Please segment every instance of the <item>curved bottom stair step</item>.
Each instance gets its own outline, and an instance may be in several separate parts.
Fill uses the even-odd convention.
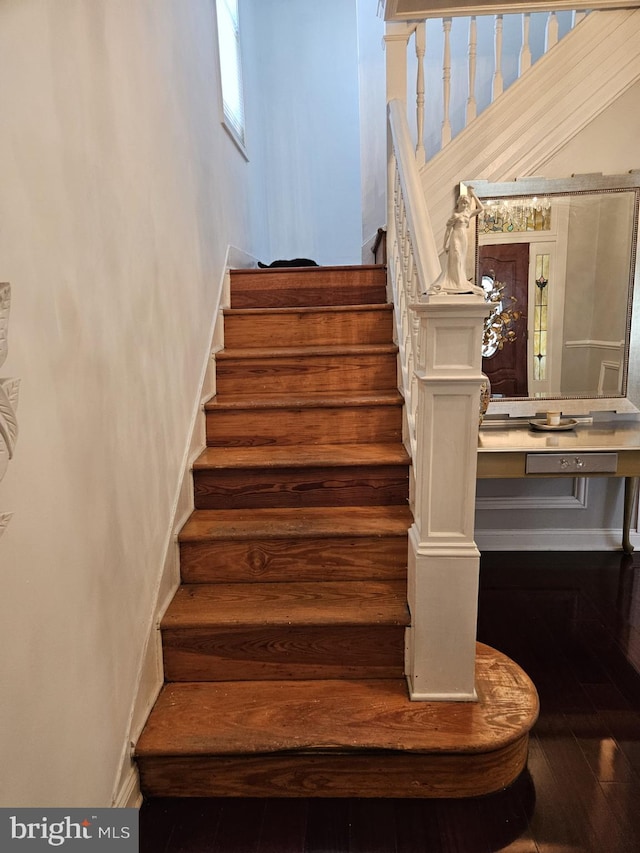
[[[237,682],[166,684],[135,750],[145,796],[207,796],[458,797],[475,796],[500,790],[513,782],[526,765],[529,732],[538,715],[537,691],[524,672],[512,661],[491,648],[478,643],[476,661],[478,702],[410,702],[403,679],[389,680]]]

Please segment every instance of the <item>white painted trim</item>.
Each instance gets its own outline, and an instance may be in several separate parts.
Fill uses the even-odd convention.
[[[257,259],[230,245],[227,250],[218,288],[218,302],[212,316],[208,345],[201,369],[197,398],[194,403],[188,437],[182,461],[180,480],[176,488],[172,511],[165,537],[165,559],[157,580],[154,608],[149,617],[146,643],[141,656],[137,677],[137,687],[129,718],[129,734],[122,750],[121,760],[111,802],[136,801],[139,794],[136,771],[132,761],[133,749],[163,684],[163,668],[159,622],[180,583],[178,533],[193,510],[194,504],[192,476],[192,463],[206,445],[204,404],[215,392],[215,353],[223,347],[222,311],[228,299],[229,268],[252,268],[257,266]]]
[[[448,702],[474,702],[478,701],[477,691],[475,689],[470,693],[423,693],[412,690],[411,680],[407,677],[407,681],[409,692],[409,697],[411,701]]]
[[[488,551],[617,551],[621,552],[622,529],[591,529],[566,528],[548,529],[483,529],[476,526],[476,542],[481,552]],[[633,530],[630,534],[630,542],[636,549],[640,547],[640,534]]]
[[[143,798],[140,790],[139,775],[136,766],[131,764],[127,773],[112,803],[112,808],[141,808]]]
[[[588,508],[588,478],[573,478],[573,490],[571,495],[552,495],[548,496],[542,495],[536,495],[481,497],[476,497],[476,511],[518,511],[523,510],[528,511],[556,509],[561,510],[583,510]]]
[[[602,9],[630,8],[640,6],[638,0],[596,0],[595,4],[592,0],[510,0],[485,0],[479,3],[474,0],[458,0],[452,3],[445,0],[385,0],[379,0],[384,6],[384,17],[386,21],[397,21],[456,16],[514,14],[545,11],[576,11]]]
[[[622,376],[622,361],[613,362],[613,361],[602,360],[601,363],[597,390],[599,395],[603,395],[606,384],[607,373],[614,374],[617,385],[616,385],[618,393],[620,392]]]
[[[568,348],[589,348],[612,349],[619,349],[624,346],[624,340],[616,341],[612,341],[588,339],[582,340],[572,340],[564,342],[564,346]]]

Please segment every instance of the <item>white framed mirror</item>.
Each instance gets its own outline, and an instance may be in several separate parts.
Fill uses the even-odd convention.
[[[565,414],[586,415],[596,412],[640,412],[640,307],[640,267],[637,245],[640,205],[640,171],[618,176],[587,175],[564,179],[525,178],[514,182],[494,183],[476,179],[463,183],[473,187],[485,210],[477,217],[476,278],[496,305],[485,338],[483,369],[491,381],[492,393],[489,414],[528,417],[547,411],[553,399]]]

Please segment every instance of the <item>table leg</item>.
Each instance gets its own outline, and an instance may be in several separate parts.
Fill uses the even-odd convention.
[[[638,492],[639,477],[625,477],[624,494],[623,536],[622,546],[624,553],[631,554],[634,549],[630,542],[629,534],[630,532],[631,519]]]

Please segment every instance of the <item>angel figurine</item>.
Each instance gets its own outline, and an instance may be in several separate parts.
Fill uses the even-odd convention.
[[[467,186],[467,194],[460,194],[453,213],[447,222],[443,246],[445,252],[447,256],[445,268],[430,288],[429,293],[445,292],[462,293],[472,293],[484,296],[484,291],[467,279],[466,267],[468,244],[468,232],[471,219],[479,215],[484,209],[472,186]]]

